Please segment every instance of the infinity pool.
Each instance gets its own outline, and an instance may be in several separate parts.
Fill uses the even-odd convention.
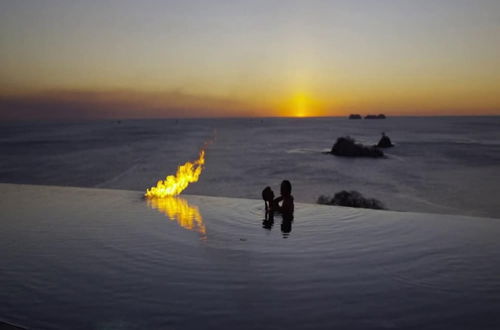
[[[284,223],[278,215],[272,223],[263,223],[264,214],[262,201],[186,195],[169,201],[145,201],[140,192],[112,190],[0,184],[0,258],[0,320],[36,329],[500,329],[500,220],[496,219],[355,209],[307,204],[297,204],[293,223]]]

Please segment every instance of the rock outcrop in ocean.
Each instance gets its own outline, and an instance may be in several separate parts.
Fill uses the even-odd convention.
[[[371,147],[365,146],[361,144],[356,143],[354,139],[348,136],[344,137],[339,137],[331,149],[330,153],[337,156],[352,157],[364,157],[379,158],[384,157],[384,153],[376,147]]]
[[[383,132],[381,138],[376,146],[376,147],[381,148],[389,148],[394,146],[392,143],[391,139]]]
[[[356,191],[344,191],[337,192],[333,197],[329,196],[322,195],[318,198],[317,203],[327,205],[334,205],[350,207],[362,208],[375,209],[385,209],[384,204],[380,201],[376,199],[372,198],[366,198],[360,193]]]

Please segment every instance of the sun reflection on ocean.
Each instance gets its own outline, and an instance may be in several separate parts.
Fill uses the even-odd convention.
[[[163,198],[153,198],[147,199],[147,205],[166,215],[171,221],[176,221],[178,225],[185,229],[200,233],[203,239],[206,239],[206,228],[203,222],[202,216],[197,206],[190,205],[186,200],[180,197],[167,197]]]

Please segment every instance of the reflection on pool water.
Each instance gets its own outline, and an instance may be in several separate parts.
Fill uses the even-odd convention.
[[[183,198],[178,196],[176,197],[152,198],[146,199],[149,206],[166,215],[171,221],[176,221],[178,225],[185,229],[195,231],[200,233],[202,238],[206,238],[206,229],[200,212],[197,206],[191,205]]]
[[[148,205],[141,197],[142,192],[0,184],[0,284],[0,320],[33,329],[333,329],[500,329],[498,314],[500,307],[500,221],[495,219],[354,209],[296,203],[293,227],[282,226],[282,217],[275,215],[274,225],[263,229],[264,205],[259,200],[190,196]]]
[[[293,221],[294,219],[293,214],[289,215],[285,215],[278,212],[265,212],[265,217],[262,222],[262,228],[270,231],[273,227],[275,222],[276,216],[281,223],[280,227],[283,234],[283,238],[288,238],[292,230]]]

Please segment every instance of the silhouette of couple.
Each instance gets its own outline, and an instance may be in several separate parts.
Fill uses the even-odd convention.
[[[262,192],[262,197],[265,203],[265,218],[263,222],[263,228],[270,230],[274,223],[274,212],[281,213],[283,220],[281,228],[285,238],[291,232],[292,226],[294,207],[293,196],[291,195],[292,187],[290,181],[286,180],[281,182],[280,191],[280,196],[274,199],[274,193],[268,185]]]

